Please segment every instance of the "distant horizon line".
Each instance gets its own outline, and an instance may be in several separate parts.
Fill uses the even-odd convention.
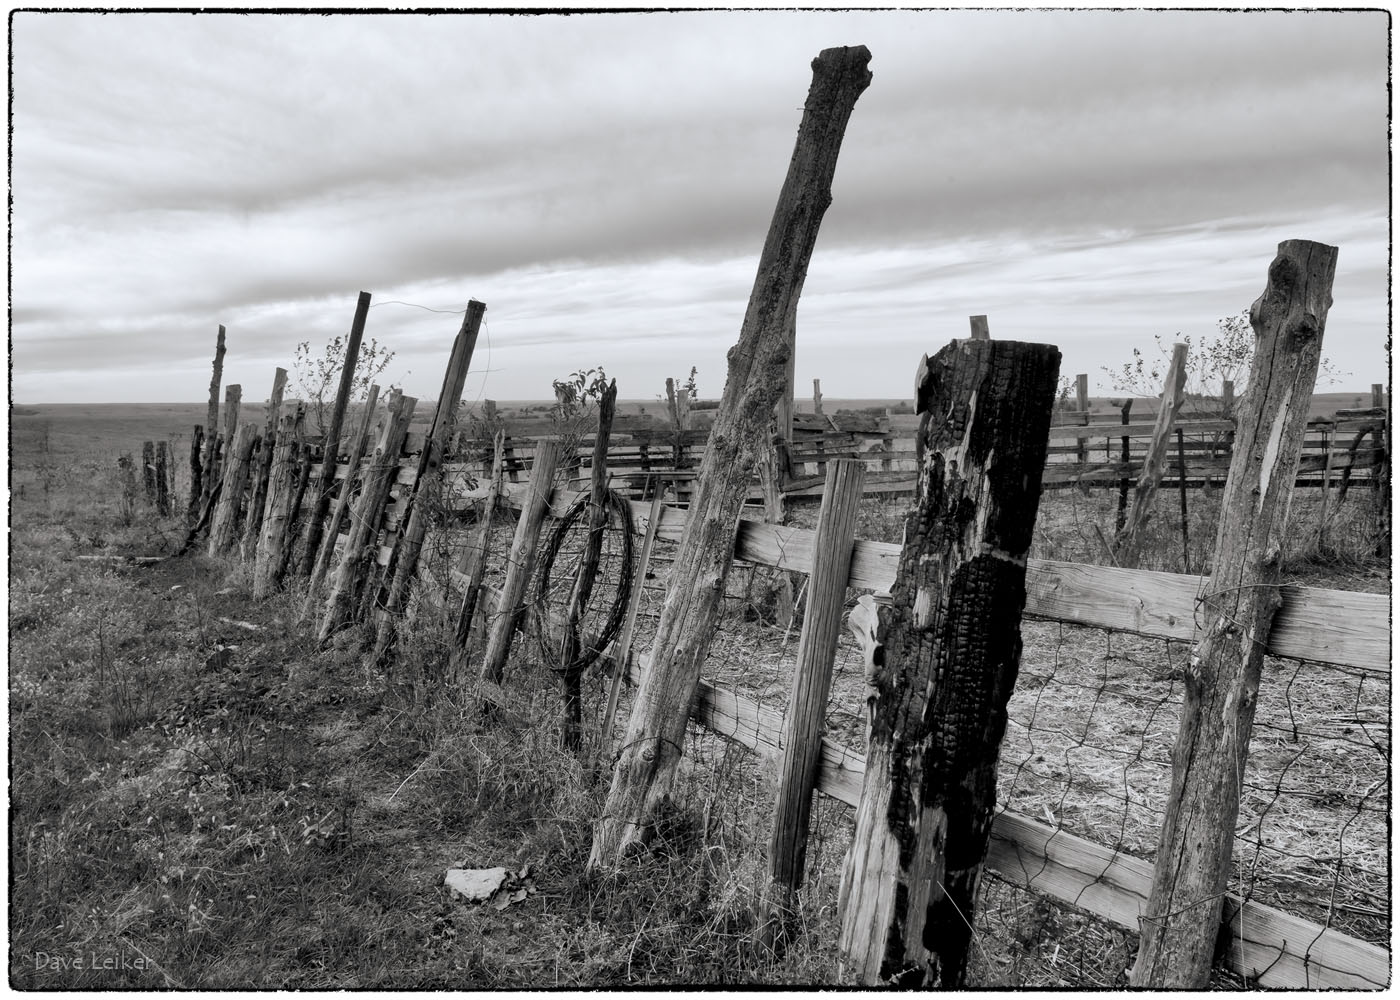
[[[11,400],[9,410],[46,406],[153,406],[208,407],[208,401],[94,401],[71,402],[51,401],[23,401]],[[890,404],[913,404],[913,397],[852,396],[844,397],[823,395],[823,406],[843,403]],[[1371,385],[1360,388],[1330,388],[1326,390],[1314,390],[1312,396],[1370,396]],[[493,400],[498,405],[553,405],[553,398],[505,398]],[[1099,393],[1090,395],[1089,399],[1115,399],[1120,398],[1155,399],[1160,397],[1126,393]],[[649,397],[618,398],[618,404],[642,404],[665,403],[664,399]],[[813,406],[810,396],[795,396],[794,401],[797,406]],[[240,405],[265,406],[266,400],[243,399]],[[718,403],[721,397],[700,396],[699,402]],[[485,400],[465,401],[470,407],[480,407]],[[437,402],[433,397],[417,397],[420,402]],[[303,397],[289,396],[285,399],[290,402]],[[221,400],[218,407],[222,409],[226,401]],[[1389,385],[1385,384],[1386,394],[1389,395]]]

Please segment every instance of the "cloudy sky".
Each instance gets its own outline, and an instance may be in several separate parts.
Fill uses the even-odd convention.
[[[552,16],[16,13],[13,24],[11,397],[17,402],[198,401],[206,396],[216,325],[229,329],[224,383],[242,382],[245,401],[261,400],[302,339],[320,345],[348,328],[359,289],[375,295],[367,332],[399,354],[385,378],[431,398],[469,297],[489,306],[466,398],[548,397],[552,378],[602,364],[627,398],[649,398],[696,365],[702,396],[718,396],[810,82],[810,59],[825,46],[867,44],[874,81],[855,106],[799,313],[797,389],[803,395],[818,376],[827,397],[909,397],[918,356],[967,333],[969,314],[987,313],[993,337],[1057,343],[1066,373],[1088,372],[1098,392],[1111,391],[1102,369],[1177,333],[1206,335],[1258,296],[1278,241],[1305,237],[1341,247],[1325,347],[1349,390],[1384,380],[1388,363],[1387,17],[1383,12],[892,11],[710,12]]]

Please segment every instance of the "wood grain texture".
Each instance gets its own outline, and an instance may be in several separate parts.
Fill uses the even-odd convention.
[[[213,361],[205,426],[207,430],[201,462],[201,467],[204,474],[202,485],[201,501],[206,500],[213,487],[213,455],[215,443],[219,435],[218,419],[219,415],[219,394],[226,351],[226,333],[224,325],[218,325],[215,353]],[[235,428],[225,426],[224,433],[226,447],[233,447]]]
[[[679,762],[685,727],[732,556],[735,532],[750,473],[782,387],[789,350],[787,339],[823,215],[831,200],[831,183],[845,129],[858,97],[870,83],[868,48],[856,47],[823,50],[812,63],[813,75],[794,151],[763,250],[738,341],[729,352],[726,382],[692,500],[689,523],[673,564],[673,580],[661,612],[648,669],[639,687],[605,805],[596,826],[589,865],[594,868],[617,865],[626,853],[642,848],[654,833],[653,819],[667,797]]]
[[[758,906],[757,940],[767,948],[779,947],[790,935],[790,923],[797,910],[797,893],[804,875],[812,796],[817,773],[836,646],[839,638],[850,561],[863,487],[863,465],[851,460],[838,460],[828,466],[827,486],[814,535],[814,556],[787,712],[784,739],[786,749],[781,759],[768,847],[768,882]]]
[[[225,464],[223,483],[209,528],[208,555],[221,556],[230,551],[238,536],[239,517],[249,476],[251,458],[257,441],[257,428],[250,424],[238,428],[236,438]]]
[[[544,441],[538,446],[525,501],[512,543],[501,593],[480,671],[480,680],[500,685],[513,636],[524,611],[524,596],[533,569],[540,530],[553,490],[553,479],[558,464],[560,449],[557,441]]]
[[[250,472],[250,484],[249,501],[241,544],[241,556],[245,562],[253,561],[261,529],[268,486],[268,478],[273,461],[277,429],[287,378],[287,370],[279,367],[275,371],[274,380],[269,400],[266,405],[264,426],[259,449],[254,457]]]
[[[295,493],[300,470],[298,460],[303,443],[302,426],[305,408],[298,402],[281,417],[274,446],[261,529],[255,553],[252,592],[254,600],[261,600],[275,592],[281,584],[285,548],[289,543],[289,529],[294,510]]]
[[[1212,574],[1197,614],[1199,627],[1184,675],[1184,701],[1173,756],[1172,779],[1159,840],[1153,886],[1142,924],[1141,944],[1129,981],[1138,988],[1203,989],[1208,983],[1223,898],[1229,883],[1236,822],[1267,638],[1281,604],[1281,561],[1289,510],[1331,297],[1338,249],[1319,243],[1294,240],[1282,242],[1269,269],[1265,290],[1249,311],[1256,339],[1249,386],[1239,418],[1230,471],[1222,495]]]
[[[862,984],[959,988],[966,973],[982,861],[995,810],[997,762],[1021,654],[1020,619],[1025,602],[1026,554],[1032,539],[1061,355],[1054,346],[1007,341],[958,340],[921,362],[915,378],[922,458],[918,494],[904,521],[904,537],[889,604],[879,613],[878,651],[865,670],[870,721],[865,782],[841,883],[840,947]]]

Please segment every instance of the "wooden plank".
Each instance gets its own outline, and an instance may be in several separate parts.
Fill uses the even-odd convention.
[[[1194,638],[1194,612],[1205,581],[1200,576],[1032,559],[1028,562],[1026,614],[1076,624],[1186,641]],[[1347,666],[1388,678],[1391,647],[1388,596],[1284,584],[1283,601],[1266,648],[1272,655]],[[812,566],[813,530],[741,520],[734,553],[737,559],[808,574]],[[888,591],[893,584],[899,551],[898,544],[856,540],[848,585],[859,590]],[[664,507],[657,537],[678,541],[685,528],[685,510]],[[643,533],[648,505],[629,501],[635,532]],[[506,484],[505,501],[518,509],[525,487],[520,484]],[[570,490],[552,500],[552,507],[563,511],[576,493]]]

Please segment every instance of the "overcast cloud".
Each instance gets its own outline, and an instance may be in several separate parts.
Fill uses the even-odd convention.
[[[717,396],[797,129],[814,54],[828,45],[867,44],[874,76],[852,117],[799,315],[798,392],[819,376],[828,397],[908,397],[918,356],[966,333],[968,314],[988,313],[993,337],[1050,341],[1062,348],[1065,374],[1084,371],[1106,393],[1102,371],[1157,335],[1206,334],[1257,297],[1279,240],[1309,238],[1341,247],[1324,351],[1358,390],[1381,378],[1388,361],[1387,15],[1380,13],[1036,11],[715,12],[632,15],[245,15],[21,13],[13,16],[12,397],[18,401],[198,401],[206,390],[216,326],[229,328],[225,377],[258,401],[301,339],[318,344],[347,329],[359,289],[376,297],[367,332],[399,353],[389,377],[420,397],[435,394],[459,318],[394,303],[460,311],[473,296],[489,306],[467,398],[544,398],[554,377],[601,363],[627,398],[649,397],[696,365],[703,395]]]

